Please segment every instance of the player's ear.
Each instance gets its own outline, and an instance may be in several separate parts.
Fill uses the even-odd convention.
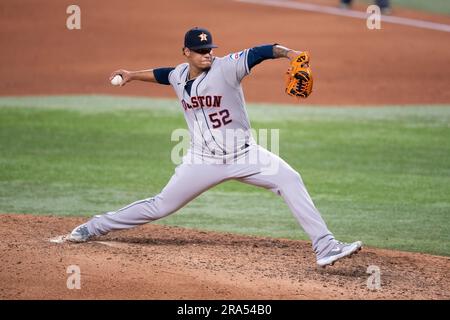
[[[188,48],[184,47],[183,46],[182,51],[183,55],[187,57],[189,57],[190,53],[190,50]]]

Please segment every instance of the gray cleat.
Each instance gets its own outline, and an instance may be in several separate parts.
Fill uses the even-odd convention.
[[[66,240],[72,242],[85,242],[90,240],[90,239],[94,236],[90,234],[86,225],[82,224],[74,229],[68,236]]]
[[[343,243],[337,240],[335,245],[330,251],[327,255],[317,260],[317,264],[321,267],[324,267],[328,265],[333,265],[335,261],[345,257],[348,257],[362,249],[362,242],[358,241],[351,243]]]

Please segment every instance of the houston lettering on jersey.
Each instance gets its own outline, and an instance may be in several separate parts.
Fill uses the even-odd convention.
[[[182,103],[184,110],[196,108],[201,107],[218,107],[218,109],[221,105],[221,102],[222,96],[193,96],[195,97],[191,97],[191,103],[186,102],[183,98],[181,102]]]

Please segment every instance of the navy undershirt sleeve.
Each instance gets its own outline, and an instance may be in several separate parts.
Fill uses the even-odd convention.
[[[169,78],[169,73],[175,68],[170,68],[158,68],[153,70],[154,75],[157,82],[161,84],[168,85],[170,85]]]
[[[248,53],[247,62],[249,70],[258,64],[265,60],[270,59],[274,59],[273,52],[273,46],[272,44],[270,45],[263,45],[259,46],[249,49]]]

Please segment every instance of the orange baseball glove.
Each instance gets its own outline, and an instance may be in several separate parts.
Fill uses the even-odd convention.
[[[305,51],[292,60],[289,68],[286,75],[286,93],[291,96],[301,98],[307,98],[311,94],[313,87],[313,82],[312,71],[309,65],[310,59],[309,52]]]

